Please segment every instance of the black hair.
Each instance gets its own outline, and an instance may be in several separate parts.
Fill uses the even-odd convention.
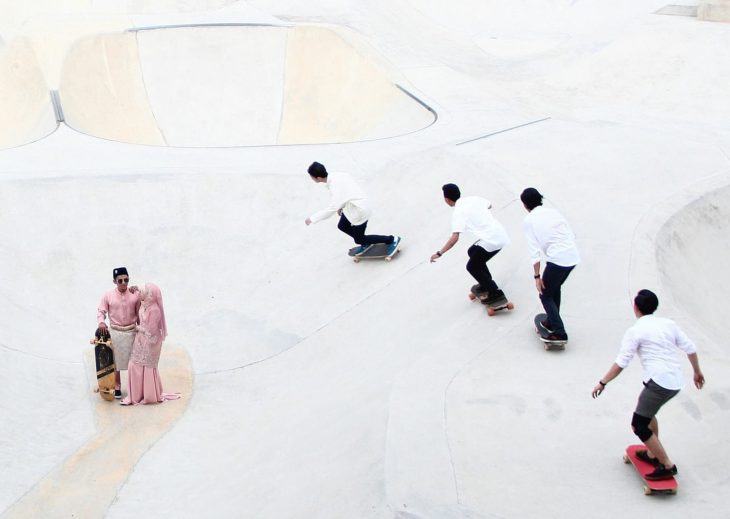
[[[313,162],[307,170],[310,176],[318,178],[327,178],[328,174],[326,169],[324,165],[318,162]]]
[[[442,185],[442,189],[444,197],[454,202],[458,201],[461,195],[460,191],[457,185],[452,183]]]
[[[543,196],[539,193],[537,189],[530,187],[524,190],[521,194],[520,198],[523,203],[528,210],[531,210],[538,206],[542,205]]]
[[[647,289],[642,289],[637,294],[634,300],[634,303],[642,315],[649,315],[654,313],[657,308],[659,303],[658,298],[653,292]]]

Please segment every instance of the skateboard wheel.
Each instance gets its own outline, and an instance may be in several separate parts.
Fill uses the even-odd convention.
[[[469,293],[468,296],[471,301],[473,301],[477,298],[476,297],[473,293]]]
[[[627,455],[623,455],[623,460],[625,464],[629,464],[630,462],[630,460],[628,456]]]
[[[487,309],[487,313],[489,316],[493,316],[497,313],[496,312],[493,308],[488,307]]]
[[[98,388],[94,388],[94,392],[97,393],[99,392],[99,388],[97,387]]]
[[[644,486],[644,494],[646,495],[650,495],[652,494],[652,490],[647,486]]]
[[[353,261],[356,263],[359,263],[360,262],[360,258],[356,257],[353,257]]]
[[[507,304],[506,307],[509,310],[513,310],[514,308],[514,306],[511,302]]]
[[[391,257],[387,257],[386,256],[385,261],[390,262],[392,259],[392,255]]]

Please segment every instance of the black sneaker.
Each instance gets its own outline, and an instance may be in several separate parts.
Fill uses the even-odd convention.
[[[543,329],[544,329],[549,333],[553,333],[554,331],[549,323],[549,321],[545,320],[541,321],[540,325],[541,325]]]
[[[634,453],[638,459],[650,464],[655,467],[658,467],[660,464],[657,458],[653,458],[649,456],[647,450],[638,450]]]
[[[677,474],[678,471],[676,465],[673,465],[670,469],[661,464],[658,464],[655,470],[650,473],[644,475],[645,479],[654,481],[659,480],[663,480],[670,479]]]
[[[545,342],[567,342],[568,338],[566,334],[563,334],[551,333],[546,337],[542,337],[541,335],[541,340]]]
[[[488,298],[486,300],[487,303],[491,303],[505,299],[506,299],[505,295],[504,295],[503,291],[502,291],[498,289],[494,293],[490,293]]]
[[[122,393],[120,389],[115,389],[114,394],[114,398],[117,399],[121,399],[122,397]]]

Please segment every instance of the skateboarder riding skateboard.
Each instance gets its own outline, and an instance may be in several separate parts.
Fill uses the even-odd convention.
[[[372,245],[382,243],[388,245],[387,255],[396,250],[401,240],[398,236],[365,235],[365,233],[371,211],[366,194],[350,175],[340,172],[328,172],[324,165],[314,161],[308,168],[309,177],[316,183],[324,183],[330,192],[330,205],[326,208],[305,219],[306,225],[319,222],[336,214],[340,216],[338,226],[339,230],[352,237],[356,244],[362,248],[356,254],[362,254]]]
[[[477,196],[462,197],[458,186],[450,183],[442,186],[444,200],[447,205],[454,208],[451,226],[452,234],[445,244],[434,254],[430,257],[430,261],[434,262],[449,250],[457,243],[462,232],[470,232],[478,239],[467,251],[469,259],[466,265],[466,269],[478,283],[475,295],[482,296],[486,293],[485,299],[487,304],[505,298],[504,294],[493,279],[486,263],[510,242],[505,228],[491,214],[491,201]]]
[[[636,452],[636,457],[653,465],[655,470],[643,476],[649,480],[658,480],[669,479],[677,474],[677,467],[670,459],[658,436],[658,423],[656,415],[660,408],[677,394],[682,387],[682,373],[677,348],[685,352],[694,371],[693,381],[696,387],[701,390],[706,380],[700,368],[695,345],[672,320],[653,316],[654,312],[658,306],[658,297],[650,290],[640,290],[634,300],[633,311],[638,320],[624,335],[617,359],[604,376],[592,390],[593,399],[597,397],[605,390],[608,383],[615,378],[628,366],[634,355],[638,355],[644,372],[643,377],[644,388],[640,394],[631,423],[632,429],[648,449]]]
[[[547,317],[541,324],[549,334],[544,339],[550,341],[566,341],[568,337],[559,312],[561,304],[561,287],[580,260],[573,232],[564,217],[555,209],[543,207],[542,203],[543,197],[535,188],[527,188],[521,194],[521,200],[528,213],[524,220],[523,227],[532,260],[536,287]],[[541,261],[544,256],[546,263],[545,268],[541,275]]]

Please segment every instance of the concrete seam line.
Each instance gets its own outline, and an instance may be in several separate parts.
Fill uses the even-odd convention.
[[[456,142],[456,146],[458,146],[479,140],[520,128],[541,122],[546,121],[551,119],[551,117],[544,117],[546,118],[539,119],[508,128],[494,132],[478,137],[457,143]]]

